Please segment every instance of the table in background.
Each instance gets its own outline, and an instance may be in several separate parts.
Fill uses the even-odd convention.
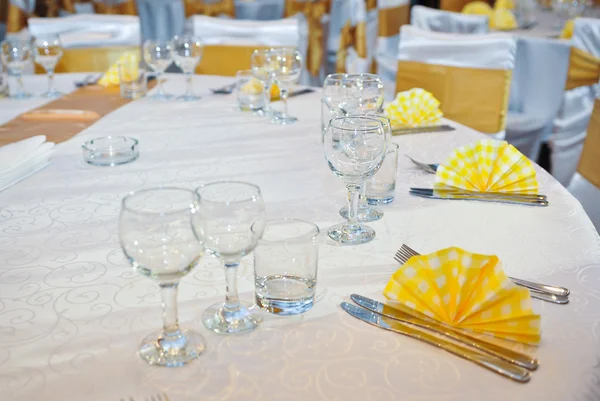
[[[316,222],[323,230],[341,220],[337,212],[346,199],[343,183],[328,170],[320,141],[320,102],[318,93],[291,99],[289,112],[300,117],[297,124],[284,127],[269,124],[262,118],[234,111],[234,96],[209,96],[207,88],[229,83],[231,78],[195,77],[196,89],[205,99],[194,103],[135,101],[112,113],[68,142],[59,145],[51,166],[0,194],[0,399],[15,401],[116,401],[132,394],[139,401],[159,391],[167,391],[171,401],[214,400],[274,401],[327,400],[600,400],[600,238],[577,201],[547,173],[539,169],[540,191],[548,195],[551,207],[539,208],[471,202],[434,201],[408,196],[408,186],[432,186],[433,177],[416,169],[401,155],[395,203],[384,207],[385,217],[371,226],[378,232],[374,242],[354,247],[337,246],[322,233],[316,306],[308,314],[295,317],[268,317],[259,330],[243,336],[223,337],[207,332],[198,320],[203,309],[224,297],[224,276],[218,261],[207,256],[180,285],[180,317],[183,325],[194,327],[206,336],[209,351],[191,365],[176,370],[148,366],[135,354],[141,338],[161,325],[160,300],[156,283],[133,272],[118,246],[117,221],[121,198],[130,191],[160,185],[177,185],[189,188],[214,180],[235,179],[257,183],[263,191],[269,218],[289,216]],[[377,298],[396,267],[391,255],[404,242],[424,253],[454,245],[476,252],[499,255],[510,275],[566,286],[572,290],[571,303],[563,307],[534,300],[534,309],[542,315],[543,341],[538,353],[542,365],[526,386],[512,382],[433,347],[370,326],[343,313],[338,305],[354,292]],[[129,135],[140,139],[140,160],[115,168],[92,167],[83,162],[80,145],[84,140],[103,135]],[[460,125],[455,132],[393,137],[402,151],[428,162],[442,161],[455,146],[472,142],[484,136]],[[242,299],[253,300],[252,259],[245,257],[240,270],[239,285]],[[18,103],[0,99],[0,121],[40,103],[39,99]],[[173,93],[183,93],[183,76],[169,76],[166,89]],[[72,88],[73,75],[57,76],[57,85],[64,90]],[[29,89],[45,88],[43,76],[26,78]]]

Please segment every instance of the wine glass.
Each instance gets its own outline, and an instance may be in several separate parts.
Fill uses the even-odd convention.
[[[268,117],[272,117],[278,114],[271,107],[271,88],[274,78],[272,70],[268,69],[269,63],[269,53],[271,49],[263,49],[259,50],[255,50],[251,57],[251,71],[254,78],[262,82],[264,89],[266,100],[266,104],[261,113],[256,113]]]
[[[366,185],[362,185],[360,192],[356,218],[360,222],[370,222],[378,220],[383,217],[383,211],[379,208],[368,203],[366,193]],[[377,119],[382,124],[386,138],[386,142],[388,145],[391,143],[392,133],[390,120],[387,117],[379,115],[364,115],[367,117]],[[346,219],[348,218],[348,207],[344,205],[339,212],[342,217]]]
[[[219,334],[232,334],[248,332],[256,328],[258,324],[256,317],[248,309],[252,306],[239,300],[237,289],[237,274],[238,266],[242,257],[250,253],[255,248],[264,228],[265,218],[265,208],[260,189],[255,185],[243,182],[229,181],[220,181],[201,186],[195,190],[200,199],[200,210],[194,217],[194,228],[197,236],[209,253],[221,258],[224,267],[226,278],[226,295],[224,303],[218,303],[209,307],[203,314],[202,321],[207,328]]]
[[[23,85],[22,74],[25,67],[31,56],[31,49],[29,41],[18,39],[7,39],[0,44],[0,55],[2,62],[6,67],[9,74],[15,76],[17,83],[17,92],[9,96],[13,99],[27,99],[32,97],[33,95],[25,91]]]
[[[172,48],[172,44],[170,41],[158,40],[146,40],[143,45],[143,55],[145,62],[157,73],[158,88],[156,93],[149,98],[160,100],[166,100],[170,99],[174,96],[164,92],[162,84],[162,76],[165,71],[171,64],[173,60]]]
[[[186,78],[186,91],[184,95],[178,97],[177,99],[185,101],[191,101],[200,100],[199,96],[194,95],[193,91],[192,78],[194,72],[202,57],[204,46],[202,42],[198,39],[190,36],[185,35],[180,37],[175,36],[172,42],[172,51],[174,60],[176,64],[183,72]]]
[[[59,37],[55,35],[44,37],[35,37],[33,48],[35,62],[44,68],[48,77],[48,90],[41,95],[42,97],[49,98],[56,98],[62,96],[63,94],[54,88],[54,71],[57,64],[63,54],[63,49],[61,41]]]
[[[348,116],[335,118],[330,121],[324,135],[324,144],[325,156],[329,166],[334,174],[345,181],[349,194],[348,216],[347,223],[340,223],[329,228],[328,236],[339,243],[354,245],[369,242],[376,236],[373,229],[359,223],[356,219],[359,195],[362,185],[377,172],[384,159],[388,142],[382,123],[378,119],[365,116]]]
[[[288,105],[287,100],[290,86],[299,80],[302,69],[302,58],[300,52],[294,48],[280,48],[272,49],[268,54],[268,69],[280,90],[280,95],[284,105],[284,109],[283,113],[273,116],[272,123],[285,125],[295,123],[298,118],[288,115]]]
[[[119,234],[121,246],[127,258],[138,272],[157,281],[161,291],[163,311],[163,329],[148,335],[142,342],[139,349],[140,356],[150,364],[171,367],[184,365],[199,356],[206,349],[205,340],[201,335],[193,331],[180,329],[177,314],[177,293],[179,280],[191,270],[203,254],[203,247],[195,236],[192,225],[192,217],[198,213],[198,197],[192,190],[165,187],[143,190],[132,193],[123,199],[119,221]]]

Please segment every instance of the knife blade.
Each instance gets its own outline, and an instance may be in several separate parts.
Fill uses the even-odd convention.
[[[292,91],[293,92],[289,93],[288,98],[299,96],[304,94],[308,94],[314,92],[315,90],[311,88],[305,88],[300,90]]]
[[[411,134],[422,133],[431,133],[436,132],[453,131],[456,129],[449,125],[436,125],[438,126],[418,127],[396,128],[392,128],[392,134],[395,135]]]
[[[489,354],[530,370],[535,370],[539,366],[539,362],[535,357],[493,344],[471,336],[464,332],[448,326],[443,325],[428,317],[399,304],[395,307],[390,306],[385,304],[357,294],[352,294],[351,299],[360,306],[371,311],[395,320],[421,327],[435,332],[451,339],[472,347],[478,350]]]
[[[435,196],[451,195],[456,196],[482,196],[491,197],[514,198],[536,200],[547,200],[547,196],[543,194],[510,193],[502,192],[485,192],[462,190],[443,189],[427,188],[421,188],[411,187],[409,191],[417,192],[421,192],[426,195]]]
[[[407,336],[437,347],[462,358],[472,362],[500,375],[522,383],[529,382],[532,373],[528,370],[505,361],[501,359],[443,339],[430,334],[424,330],[418,329],[389,318],[385,317],[363,308],[342,301],[341,306],[343,310],[352,316],[360,320],[380,328]]]
[[[540,207],[547,207],[549,204],[547,200],[535,200],[511,198],[501,197],[481,196],[477,195],[461,196],[453,196],[449,195],[441,196],[428,195],[418,191],[408,191],[412,195],[429,199],[454,200],[465,200],[485,202],[512,204]]]

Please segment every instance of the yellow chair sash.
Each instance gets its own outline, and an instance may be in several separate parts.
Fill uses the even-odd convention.
[[[136,6],[134,0],[127,0],[123,2],[116,4],[108,5],[101,0],[93,2],[94,12],[100,14],[106,14],[129,15],[137,15],[137,11]]]
[[[341,73],[346,72],[346,60],[348,52],[348,48],[353,46],[360,58],[367,58],[366,43],[366,22],[359,22],[356,26],[352,26],[350,22],[348,21],[341,30],[340,37],[340,43],[338,51],[336,55],[336,72]]]
[[[186,17],[194,15],[204,15],[212,17],[216,17],[223,14],[235,18],[235,5],[234,0],[222,0],[212,3],[205,3],[204,0],[185,0],[184,4]]]
[[[402,25],[409,24],[410,18],[410,8],[408,4],[392,8],[380,9],[378,12],[378,37],[389,37],[398,35]]]
[[[27,27],[27,20],[31,15],[24,10],[9,2],[7,16],[7,33],[15,33],[20,32],[23,28]]]
[[[59,73],[70,72],[105,72],[126,52],[140,52],[139,46],[114,46],[116,47],[86,48],[65,49],[61,58],[56,67],[55,72]],[[35,67],[36,73],[45,73],[42,67],[36,64]]]
[[[422,63],[411,61],[399,61],[396,81],[396,92],[403,91],[418,87],[430,92],[440,101],[440,107],[445,117],[470,127],[481,132],[493,134],[502,131],[505,127],[509,96],[509,89],[512,72],[508,70],[499,70],[457,67]]]
[[[203,55],[200,63],[196,69],[197,74],[229,76],[235,76],[237,71],[250,69],[251,65],[251,56],[254,50],[268,49],[268,46],[252,46],[230,45],[205,45]]]
[[[600,79],[600,59],[580,49],[571,46],[568,75],[565,89],[568,90],[582,86],[587,86],[596,84]]]
[[[587,133],[582,154],[579,162],[578,169],[579,173],[591,183],[600,189],[600,100],[596,100],[591,118],[588,126]]]
[[[377,8],[377,0],[366,0],[366,10],[369,11],[370,11]]]

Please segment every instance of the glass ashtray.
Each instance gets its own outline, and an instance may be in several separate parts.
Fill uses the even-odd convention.
[[[115,166],[125,164],[136,160],[139,156],[139,141],[133,138],[121,136],[109,136],[92,139],[82,144],[82,148],[84,160],[89,164],[99,166]]]

